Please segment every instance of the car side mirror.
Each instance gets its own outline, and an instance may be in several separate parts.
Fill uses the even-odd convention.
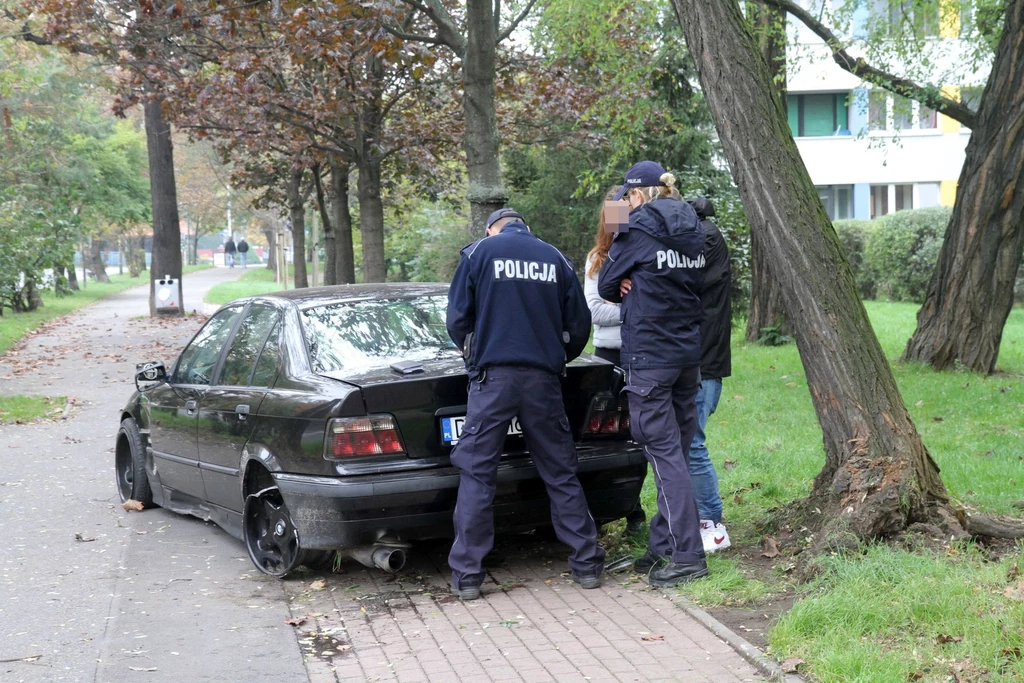
[[[165,366],[163,362],[138,363],[136,367],[135,383],[138,391],[143,392],[167,381],[168,378]]]

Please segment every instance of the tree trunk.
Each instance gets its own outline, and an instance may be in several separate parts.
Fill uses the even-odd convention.
[[[852,271],[800,156],[768,68],[735,1],[672,0],[751,225],[763,238],[763,245],[781,287],[783,306],[789,313],[812,399],[823,433],[826,463],[814,482],[811,499],[821,514],[811,515],[827,532],[848,531],[864,539],[896,533],[915,521],[924,521],[949,500],[937,468],[917,433],[859,297]]]
[[[386,269],[384,253],[384,240],[383,207],[380,193],[381,185],[381,170],[379,161],[371,159],[367,161],[360,161],[358,171],[359,222],[362,240],[363,281],[369,283],[386,281]]]
[[[347,284],[355,282],[354,261],[354,250],[352,238],[352,221],[349,204],[349,183],[350,165],[337,160],[332,160],[331,167],[331,186],[333,221],[336,253],[336,284]]]
[[[766,327],[779,327],[779,333],[792,337],[792,329],[786,320],[782,306],[782,298],[778,282],[772,275],[766,253],[758,234],[752,228],[751,235],[751,291],[746,336],[747,342],[755,342],[762,337],[762,329]],[[758,2],[747,2],[746,7],[747,17],[753,29],[755,39],[768,66],[784,109],[787,105],[786,62],[786,13]]]
[[[942,371],[959,363],[980,373],[994,372],[1004,326],[1014,302],[1014,284],[1024,249],[1024,59],[1024,2],[1016,1],[1006,5],[1003,31],[977,113],[977,124],[968,143],[965,162],[958,183],[957,198],[925,302],[918,313],[918,325],[904,352],[904,360],[923,361]]]
[[[337,285],[337,275],[334,227],[326,205],[326,197],[321,176],[321,169],[318,165],[313,168],[313,176],[316,193],[316,204],[321,218],[323,247],[325,255],[323,281],[324,285]]]
[[[98,237],[94,237],[90,243],[89,252],[90,268],[97,282],[110,283],[110,279],[106,272],[102,256],[102,240]]]
[[[305,256],[305,202],[301,192],[301,185],[304,169],[292,169],[287,188],[287,197],[292,236],[295,288],[308,288]]]
[[[73,258],[71,264],[65,267],[64,269],[67,275],[67,280],[68,286],[71,291],[80,291],[80,289],[77,278],[77,274]]]
[[[466,229],[473,235],[478,235],[482,230],[488,214],[504,206],[509,198],[502,181],[498,154],[499,140],[495,113],[496,29],[494,6],[500,4],[491,0],[468,0],[466,6],[467,39],[466,52],[463,56],[464,87],[463,100],[465,124],[464,145],[467,161],[468,183],[468,198],[471,204],[471,220]]]
[[[266,269],[273,270],[276,275],[277,267],[277,262],[276,251],[278,247],[276,240],[276,231],[272,225],[270,229],[264,227],[263,232],[266,238],[268,245],[268,255]]]
[[[173,149],[170,127],[163,115],[161,97],[144,103],[144,113],[149,163],[153,225],[153,249],[150,273],[150,315],[156,317],[156,280],[167,276],[178,279],[178,315],[183,314],[185,305],[182,295],[182,263],[180,229],[173,158]]]

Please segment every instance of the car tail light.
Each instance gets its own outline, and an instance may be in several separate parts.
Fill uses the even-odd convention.
[[[584,432],[584,437],[629,435],[629,414],[624,402],[611,396],[596,396],[591,402]]]
[[[370,415],[362,417],[332,419],[327,426],[327,443],[324,457],[329,460],[378,455],[393,455],[406,453],[394,418],[389,415]]]

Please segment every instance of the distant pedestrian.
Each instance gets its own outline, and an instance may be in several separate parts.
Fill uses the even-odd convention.
[[[675,177],[654,161],[641,161],[626,173],[623,189],[615,199],[626,197],[630,207],[628,230],[617,232],[599,277],[599,295],[609,301],[622,302],[621,361],[626,371],[631,433],[651,464],[657,487],[657,513],[651,518],[648,551],[634,562],[635,570],[648,573],[651,586],[669,586],[706,576],[708,571],[688,463],[688,452],[697,424],[696,397],[700,384],[700,296],[704,273],[704,231],[692,206],[671,196]]]
[[[239,255],[241,262],[242,267],[245,268],[247,267],[247,254],[249,250],[249,246],[247,242],[243,236],[237,245],[237,251]]]
[[[225,259],[231,269],[234,267],[234,257],[236,250],[236,245],[231,236],[230,235],[224,245]]]
[[[730,547],[731,542],[722,518],[723,509],[717,474],[705,443],[705,429],[709,416],[716,410],[722,391],[722,379],[731,375],[731,267],[728,249],[719,227],[710,219],[715,215],[714,207],[708,199],[702,197],[687,200],[696,212],[705,233],[705,273],[701,296],[702,310],[700,330],[701,334],[701,384],[696,398],[697,414],[697,426],[689,450],[689,472],[693,484],[700,521],[702,539],[705,553],[712,553]]]
[[[550,502],[552,525],[559,540],[571,548],[569,563],[574,580],[587,589],[600,587],[605,551],[597,544],[597,528],[577,476],[578,464],[574,441],[564,407],[560,379],[567,363],[581,354],[589,337],[591,319],[580,284],[569,261],[556,249],[533,235],[519,213],[512,209],[501,209],[488,216],[486,237],[464,248],[449,290],[447,326],[450,337],[463,352],[470,382],[466,416],[461,437],[451,455],[451,462],[461,473],[453,521],[455,536],[449,557],[452,574],[451,591],[462,600],[478,599],[484,576],[482,561],[494,544],[493,504],[503,447],[511,420],[517,416],[533,462],[545,484]]]

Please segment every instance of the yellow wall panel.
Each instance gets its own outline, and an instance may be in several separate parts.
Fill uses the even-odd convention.
[[[940,113],[938,117],[939,128],[942,133],[959,133],[961,128],[961,123],[945,115]],[[940,91],[945,97],[959,101],[960,99],[960,86],[943,86]]]
[[[955,202],[958,183],[958,181],[950,181],[944,180],[940,182],[940,206],[953,206]]]
[[[947,38],[954,38],[959,37],[961,28],[959,9],[959,3],[955,0],[941,0],[940,5],[940,37]]]

